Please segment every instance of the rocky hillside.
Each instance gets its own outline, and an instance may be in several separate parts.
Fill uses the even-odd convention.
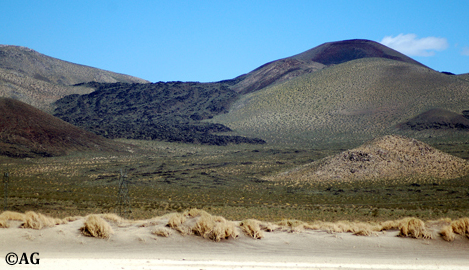
[[[122,146],[79,128],[78,128],[22,102],[8,98],[0,98],[0,155],[4,155],[12,157],[45,157],[56,156],[78,151],[123,151]]]
[[[144,139],[217,145],[225,145],[229,143],[246,143],[261,144],[266,142],[260,139],[237,136],[219,135],[215,133],[232,131],[228,127],[219,124],[202,122],[202,120],[212,118],[216,115],[226,113],[232,102],[237,98],[238,94],[229,89],[230,81],[215,83],[181,82],[174,82],[146,84],[134,84],[116,83],[110,84],[90,83],[83,86],[92,87],[97,90],[88,95],[71,95],[57,101],[54,115],[72,124],[83,128],[91,132],[110,138]]]
[[[232,87],[232,89],[240,93],[248,93],[256,91],[272,85],[278,84],[296,77],[315,72],[326,67],[339,64],[358,59],[367,58],[378,58],[389,59],[423,66],[422,64],[394,50],[374,41],[358,39],[325,43],[302,53],[286,58],[274,61],[266,64],[241,77],[242,81]]]
[[[44,55],[25,47],[0,45],[0,96],[12,98],[19,100],[47,112],[52,112],[50,105],[58,99],[71,94],[84,94],[92,92],[95,89],[82,87],[72,87],[71,85],[92,81],[113,83],[114,82],[139,83],[147,83],[148,81],[139,78],[98,69],[68,62]]]
[[[345,151],[337,155],[320,160],[270,178],[270,180],[295,182],[308,181],[336,181],[377,180],[385,179],[387,180],[409,178],[450,179],[469,174],[469,165],[468,161],[458,158],[435,149],[424,143],[417,140],[395,135],[389,135],[371,141],[361,146],[354,149]]]

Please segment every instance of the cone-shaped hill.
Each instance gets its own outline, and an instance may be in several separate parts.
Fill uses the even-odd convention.
[[[388,135],[371,141],[361,146],[354,149],[345,151],[341,153],[303,166],[282,174],[269,178],[271,180],[282,180],[291,182],[314,181],[341,181],[393,179],[414,178],[425,179],[451,179],[469,174],[469,163],[465,160],[437,150],[422,142],[402,136]]]
[[[286,58],[270,62],[260,67],[245,75],[238,77],[243,80],[232,87],[233,90],[240,93],[248,93],[256,91],[271,85],[277,84],[299,76],[319,70],[331,65],[335,65],[362,58],[381,58],[394,60],[422,66],[422,64],[394,50],[379,43],[369,40],[357,39],[325,43],[302,53]]]
[[[399,128],[404,130],[409,129],[418,131],[431,129],[438,130],[449,130],[454,129],[465,130],[469,130],[469,119],[460,114],[455,113],[447,110],[436,108],[437,109],[432,109],[417,116],[404,123],[398,125]]]
[[[55,117],[41,111],[31,106],[16,100],[8,98],[0,98],[0,155],[4,155],[12,157],[29,157],[52,156],[62,155],[76,151],[117,151],[119,147],[112,142],[86,131],[69,124]]]
[[[254,136],[265,140],[269,143],[292,145],[306,145],[314,147],[327,146],[333,144],[342,148],[353,148],[368,140],[390,134],[406,135],[418,139],[426,138],[422,131],[401,131],[396,129],[397,125],[405,122],[433,108],[439,108],[458,113],[469,109],[469,82],[457,76],[450,76],[416,64],[381,58],[363,58],[335,65],[309,74],[305,74],[294,79],[241,96],[231,107],[227,114],[217,115],[210,121],[228,126],[239,135]]]

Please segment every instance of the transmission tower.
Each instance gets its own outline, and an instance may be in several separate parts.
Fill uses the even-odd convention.
[[[128,178],[127,173],[121,170],[120,173],[119,181],[118,198],[117,207],[119,216],[126,218],[128,218],[128,216],[131,212],[130,198],[129,194],[128,183]]]
[[[4,211],[8,210],[7,209],[8,190],[9,177],[9,173],[8,168],[6,172],[5,171],[3,176],[4,190]]]

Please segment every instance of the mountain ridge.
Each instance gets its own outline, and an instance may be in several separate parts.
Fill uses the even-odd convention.
[[[24,102],[49,113],[53,111],[52,103],[65,96],[72,94],[86,94],[92,92],[93,88],[79,87],[73,87],[72,85],[91,81],[114,82],[148,83],[148,81],[131,76],[98,69],[93,67],[77,64],[51,57],[40,53],[27,47],[8,45],[0,45],[0,96],[13,98]]]
[[[382,58],[394,60],[422,66],[428,68],[424,65],[407,56],[381,44],[370,40],[356,39],[347,40],[324,43],[306,51],[289,57],[273,61],[263,65],[244,75],[242,81],[230,88],[239,93],[245,94],[259,90],[269,86],[277,84],[302,75],[312,73],[330,66],[339,64],[354,60],[365,58]]]
[[[59,156],[78,151],[122,151],[122,147],[101,137],[74,126],[42,111],[29,105],[15,99],[0,97],[0,154],[12,157],[44,157]]]

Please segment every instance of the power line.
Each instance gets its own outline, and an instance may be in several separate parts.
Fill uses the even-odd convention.
[[[118,193],[117,208],[119,216],[126,218],[130,215],[131,211],[130,199],[128,185],[128,178],[127,173],[120,170],[119,185]]]
[[[4,190],[4,211],[6,211],[8,207],[7,208],[8,192],[9,174],[9,172],[8,167],[6,173],[5,171],[3,176]]]

